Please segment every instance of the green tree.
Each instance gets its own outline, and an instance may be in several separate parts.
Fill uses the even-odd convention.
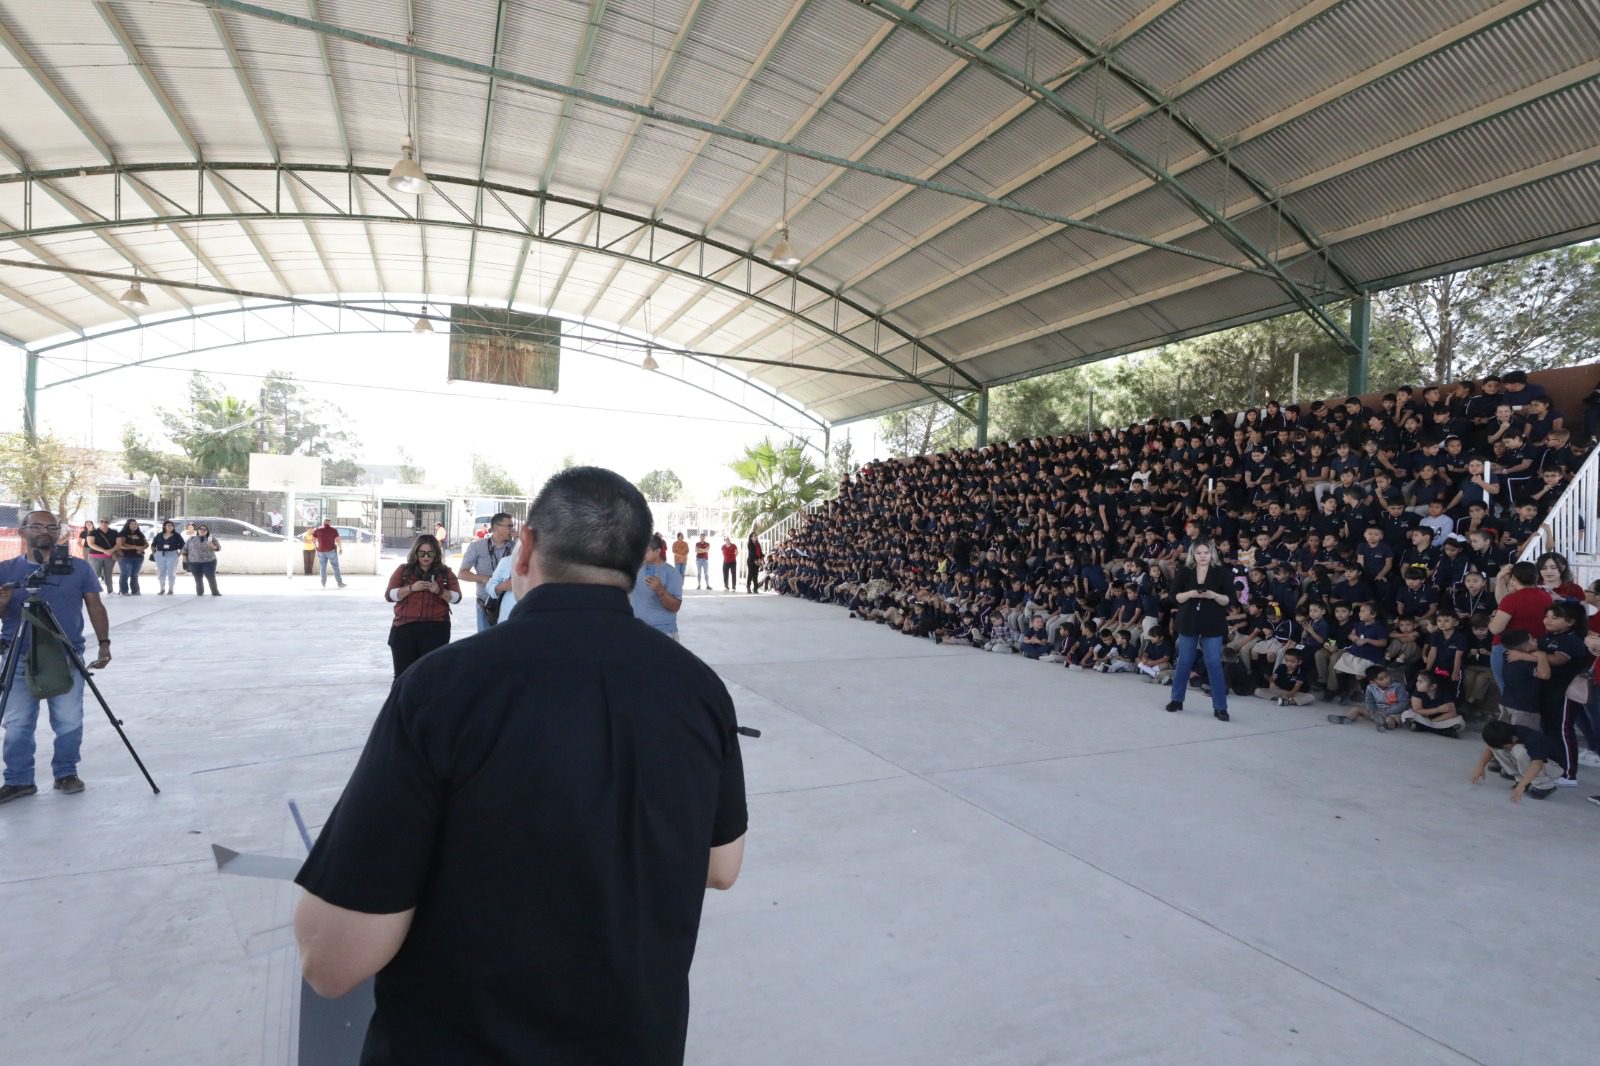
[[[670,469],[651,470],[636,483],[639,490],[648,501],[669,502],[679,498],[683,490],[681,479]]]
[[[854,447],[850,436],[845,436],[832,446],[832,451],[827,460],[826,478],[830,484],[836,486],[847,477],[854,476],[860,469],[860,463],[854,461]]]
[[[258,405],[263,417],[258,425],[257,450],[279,454],[302,454],[324,458],[324,481],[328,484],[357,484],[362,471],[354,461],[356,438],[343,428],[350,420],[348,415],[336,405],[316,398],[288,372],[272,371],[265,378],[259,392]]]
[[[970,397],[959,405],[969,414],[964,416],[949,405],[936,401],[917,407],[894,412],[879,420],[879,437],[892,457],[905,457],[973,446],[976,438],[974,417],[976,410],[976,397]]]
[[[164,484],[198,476],[194,462],[185,455],[158,450],[131,425],[124,425],[121,441],[123,466],[130,480],[156,475]]]
[[[472,487],[473,491],[496,497],[518,497],[524,494],[523,489],[504,469],[487,458],[475,453],[471,460]]]
[[[727,490],[726,495],[736,503],[730,520],[735,529],[742,531],[765,529],[812,502],[825,497],[829,491],[829,483],[825,475],[805,453],[801,444],[792,441],[782,446],[774,445],[770,438],[764,438],[759,444],[746,447],[744,455],[728,465],[740,482]]]
[[[46,434],[30,443],[22,433],[0,434],[0,484],[25,507],[41,506],[50,509],[63,521],[69,521],[81,508],[87,494],[100,474],[101,459],[93,450],[69,446],[54,435]]]
[[[426,474],[424,469],[414,464],[414,460],[407,450],[403,448],[399,451],[400,464],[397,472],[401,481],[406,484],[422,484],[425,480]]]

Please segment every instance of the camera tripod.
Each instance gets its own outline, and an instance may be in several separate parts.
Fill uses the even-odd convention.
[[[37,574],[24,585],[28,594],[21,607],[19,626],[10,645],[6,648],[3,664],[0,668],[0,709],[6,705],[16,680],[23,654],[24,636],[32,626],[33,638],[54,641],[66,652],[70,663],[100,705],[153,792],[159,795],[159,789],[123,730],[123,722],[115,716],[92,678],[92,674],[76,649],[66,637],[53,611],[39,594],[43,579],[42,574]]]

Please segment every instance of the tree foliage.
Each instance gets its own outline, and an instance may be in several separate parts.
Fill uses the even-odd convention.
[[[670,469],[651,470],[636,482],[638,488],[648,501],[669,502],[678,499],[683,491],[683,485],[680,478]]]
[[[730,520],[736,530],[763,530],[812,502],[825,497],[830,487],[827,477],[805,453],[802,445],[792,441],[782,446],[774,445],[770,438],[764,438],[760,443],[746,447],[744,455],[728,465],[740,482],[727,490],[726,495],[736,503]]]
[[[1400,287],[1375,296],[1368,389],[1385,392],[1399,386],[1477,378],[1515,368],[1535,371],[1600,359],[1600,248],[1589,245],[1567,248]],[[1153,416],[1188,417],[1218,408],[1233,411],[1275,400],[1285,403],[1342,396],[1346,389],[1348,361],[1341,347],[1303,315],[1295,314],[1246,325],[1146,352],[995,387],[990,396],[990,440],[1011,440],[1127,424]],[[974,443],[971,424],[942,404],[933,403],[883,416],[878,429],[891,455],[901,456],[966,447]],[[1348,305],[1329,311],[1348,323]]]
[[[23,433],[0,434],[0,482],[10,494],[25,506],[40,506],[49,509],[64,521],[70,521],[80,510],[87,495],[101,474],[101,458],[91,449],[69,446],[53,435],[44,434],[30,444]]]
[[[471,460],[472,484],[473,491],[494,497],[519,497],[524,495],[524,488],[500,466],[484,456],[474,453]]]

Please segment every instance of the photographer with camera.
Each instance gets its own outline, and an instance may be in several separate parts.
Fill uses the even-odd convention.
[[[83,616],[87,613],[98,642],[97,657],[87,665],[93,669],[104,668],[111,660],[108,616],[100,598],[101,585],[88,561],[71,557],[64,545],[56,551],[62,526],[50,511],[30,511],[20,528],[26,553],[0,564],[0,641],[8,647],[20,641],[17,651],[25,655],[34,636],[30,626],[23,626],[22,605],[32,589],[56,617],[63,637],[81,657],[84,651]],[[4,732],[4,784],[0,788],[0,804],[38,793],[34,781],[35,732],[40,702],[27,684],[13,683],[4,694],[0,717]],[[50,721],[55,737],[52,771],[55,789],[68,794],[81,793],[86,786],[76,773],[82,737],[85,677],[72,671],[70,688],[47,698]]]

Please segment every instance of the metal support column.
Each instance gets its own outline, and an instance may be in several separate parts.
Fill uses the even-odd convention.
[[[39,357],[36,351],[25,350],[25,367],[23,427],[26,442],[31,445],[37,441],[37,420],[38,365]]]
[[[826,469],[831,460],[831,424],[824,424],[823,429],[824,440],[823,443],[823,468]]]
[[[1372,317],[1371,293],[1363,292],[1351,303],[1351,324],[1349,333],[1352,344],[1349,356],[1348,371],[1348,395],[1360,396],[1367,390],[1369,369],[1369,352]]]
[[[988,442],[989,418],[989,388],[986,386],[979,389],[978,396],[976,427],[976,435],[977,446],[981,448],[986,446]]]

